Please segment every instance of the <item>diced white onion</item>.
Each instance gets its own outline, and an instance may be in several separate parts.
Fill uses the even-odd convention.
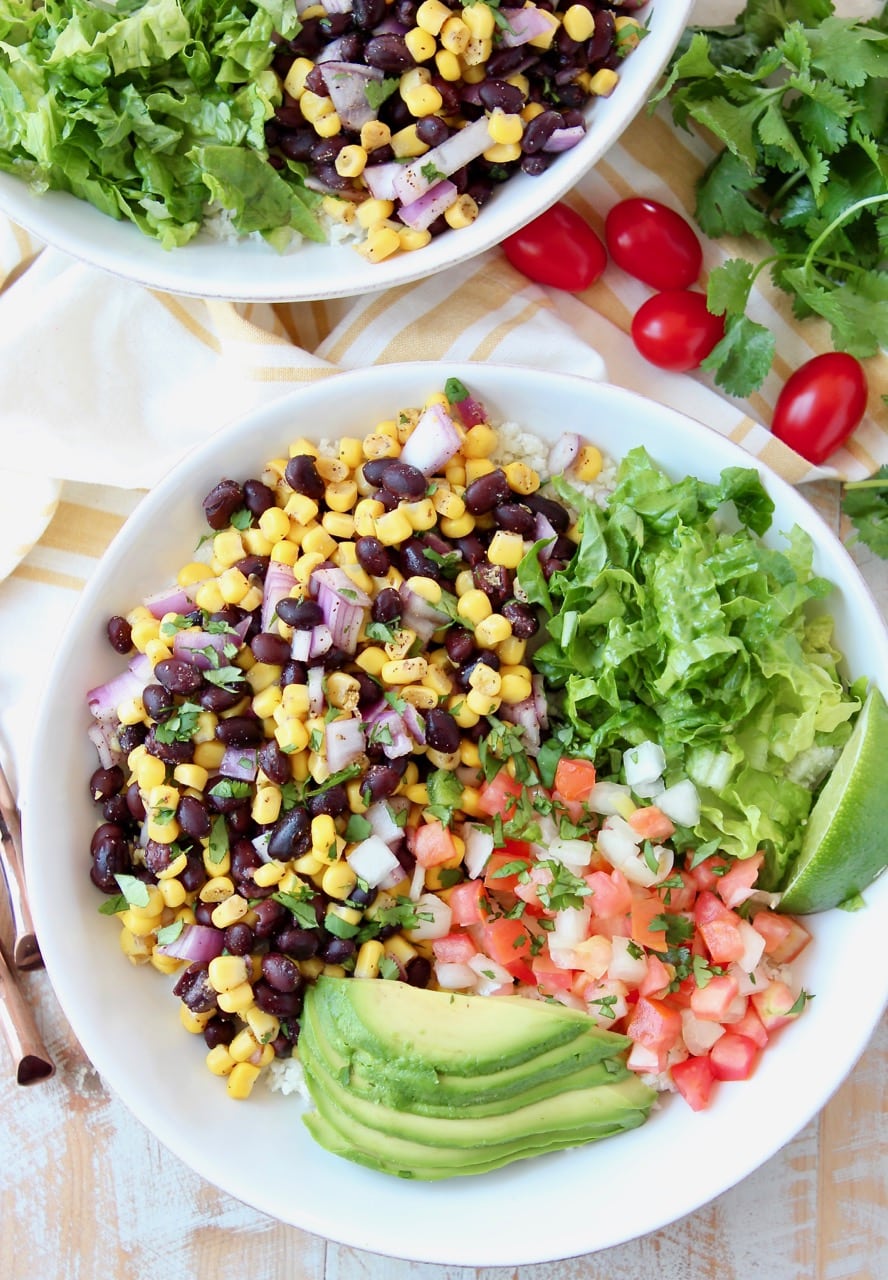
[[[420,918],[416,927],[404,931],[406,935],[411,941],[428,941],[444,937],[450,932],[452,924],[452,910],[444,900],[432,893],[424,893],[416,900],[415,909]]]
[[[612,951],[611,960],[608,970],[608,974],[611,979],[624,982],[632,986],[636,986],[644,979],[647,969],[647,959],[644,953],[640,948],[634,947],[638,955],[633,955],[630,950],[631,942],[629,938],[617,935],[612,938]]]
[[[390,875],[402,870],[398,859],[386,843],[376,835],[371,835],[362,841],[347,855],[346,860],[358,877],[363,880],[372,888],[378,887]]]
[[[582,908],[567,907],[557,912],[554,918],[554,927],[548,934],[550,950],[573,948],[588,936],[591,907],[585,904]]]
[[[741,919],[737,927],[742,937],[744,945],[743,955],[736,961],[737,967],[747,974],[752,973],[760,962],[764,953],[765,939],[748,921]]]
[[[682,1027],[682,1036],[689,1053],[694,1056],[703,1056],[708,1053],[714,1044],[724,1033],[724,1028],[717,1022],[699,1019],[690,1009],[683,1009],[681,1013]]]
[[[479,952],[467,962],[467,967],[471,968],[476,975],[476,982],[475,989],[478,994],[484,995],[490,994],[504,986],[511,986],[513,982],[513,977],[508,971],[485,954]]]
[[[562,839],[557,837],[549,842],[543,855],[552,859],[562,864],[575,873],[588,868],[594,852],[594,847],[590,841],[575,839]]]
[[[586,802],[590,811],[605,816],[621,813],[626,805],[627,800],[631,800],[629,787],[624,784],[607,781],[600,781],[595,783],[590,792]]]
[[[657,805],[673,822],[681,826],[692,827],[696,826],[700,819],[700,801],[695,785],[688,779],[684,779],[661,792],[657,798]]]
[[[464,990],[474,988],[478,978],[477,972],[467,964],[448,962],[437,962],[434,967],[435,977],[439,987],[444,990]]]
[[[636,784],[651,784],[662,775],[666,765],[665,753],[657,743],[647,740],[623,752],[623,763],[627,784],[635,790]]]
[[[362,816],[369,822],[373,834],[377,836],[390,846],[400,840],[404,834],[403,828],[397,824],[395,815],[397,811],[392,803],[384,801],[377,801],[370,806]]]
[[[492,833],[473,824],[466,824],[463,829],[463,837],[465,844],[464,865],[469,878],[473,880],[481,876],[494,848],[494,839]]]

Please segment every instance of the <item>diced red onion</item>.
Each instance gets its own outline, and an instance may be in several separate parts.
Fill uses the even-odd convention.
[[[187,661],[199,669],[206,670],[218,664],[208,656],[207,650],[211,650],[219,660],[225,661],[225,649],[231,644],[236,643],[240,645],[240,636],[236,636],[232,633],[213,633],[196,630],[178,631],[174,636],[172,648],[175,657]]]
[[[487,422],[487,412],[483,405],[471,395],[453,405],[458,413],[463,425],[467,428]]]
[[[426,745],[425,728],[424,723],[417,709],[412,704],[407,703],[401,715],[408,731],[418,746]]]
[[[377,836],[390,846],[401,842],[404,836],[404,830],[395,819],[395,810],[390,802],[378,801],[372,804],[362,816],[369,822],[373,834]]]
[[[529,753],[536,754],[541,744],[540,724],[533,695],[519,702],[511,704],[502,703],[498,713],[502,719],[521,727],[524,731],[522,737],[522,744]]]
[[[326,566],[313,571],[310,578],[310,590],[313,595],[317,595],[320,585],[324,585],[334,592],[343,596],[347,603],[359,605],[363,608],[368,608],[371,604],[371,600],[364,590],[358,586],[344,569],[334,566]]]
[[[224,931],[213,927],[197,924],[186,924],[177,938],[169,943],[158,945],[157,950],[165,955],[193,962],[207,962],[221,955],[224,948]]]
[[[449,176],[475,159],[491,146],[492,140],[485,115],[463,128],[403,168],[395,183],[398,197],[403,204],[409,205],[433,186],[440,178]]]
[[[190,598],[182,588],[175,586],[146,597],[143,602],[155,618],[159,619],[168,613],[184,614],[188,612],[191,606]]]
[[[378,887],[393,875],[397,875],[396,883],[403,878],[403,871],[397,858],[388,845],[378,836],[374,834],[357,844],[346,857],[347,862],[354,872],[372,888]]]
[[[402,448],[399,460],[414,466],[428,477],[441,469],[458,451],[462,443],[459,431],[453,420],[440,404],[433,404],[424,409],[415,427]]]
[[[541,10],[534,7],[527,8],[506,8],[499,10],[507,24],[499,31],[499,39],[502,47],[517,47],[551,31],[553,25]]]
[[[218,770],[221,775],[231,778],[246,781],[253,781],[256,777],[258,769],[258,752],[256,748],[227,747],[223,755]]]
[[[126,754],[114,745],[113,726],[109,719],[92,723],[87,730],[87,736],[96,748],[101,768],[110,768],[124,760]]]
[[[309,660],[311,649],[311,641],[312,633],[310,629],[303,629],[299,630],[294,630],[291,641],[290,650],[291,656],[295,661],[306,662]]]
[[[340,61],[343,43],[342,37],[338,37],[333,40],[318,53],[315,58],[315,63],[318,64],[330,61]],[[302,4],[302,8],[307,7]]]
[[[577,145],[585,135],[585,127],[581,125],[555,129],[543,146],[543,151],[553,153],[559,153],[570,149]]]
[[[448,621],[448,616],[435,608],[432,604],[404,583],[399,590],[402,607],[402,624],[414,631],[421,640],[428,641],[434,633]]]
[[[313,659],[324,655],[333,647],[333,636],[331,630],[324,622],[314,627],[311,632],[309,659]]]
[[[415,744],[401,715],[384,700],[364,713],[365,722],[371,727],[367,738],[371,742],[378,742],[386,756],[391,759],[409,754],[414,750]]]
[[[347,600],[340,594],[321,583],[318,592],[317,601],[323,611],[325,623],[331,637],[331,644],[348,653],[354,653],[366,612],[364,608]],[[314,655],[314,643],[310,657]]]
[[[347,129],[359,131],[365,124],[377,118],[377,112],[369,103],[366,90],[369,83],[382,81],[384,77],[382,70],[362,64],[325,60],[320,64],[320,70],[337,114],[343,126]]]
[[[540,727],[544,729],[548,727],[548,707],[543,675],[534,674],[531,679],[533,693],[534,705]]]
[[[541,563],[546,564],[552,557],[552,548],[558,536],[556,531],[546,516],[538,511],[535,521],[535,541],[545,540],[547,544],[539,548],[539,556]]]
[[[274,860],[274,859],[267,849],[271,838],[271,829],[266,829],[253,838],[251,842],[258,856],[263,863],[268,863]]]
[[[282,561],[270,560],[264,582],[260,624],[262,632],[277,631],[277,621],[275,617],[275,610],[280,600],[290,595],[291,591],[295,584],[295,578],[292,567]]]
[[[547,464],[549,475],[554,476],[563,474],[575,460],[579,452],[580,446],[580,437],[575,433],[564,433],[552,447],[548,455]]]
[[[363,723],[359,718],[353,718],[334,720],[325,726],[325,747],[327,764],[332,773],[336,773],[357,761],[364,754],[365,746]]]
[[[348,13],[352,11],[353,5],[353,0],[324,0],[324,8],[327,13]]]
[[[87,701],[90,712],[99,721],[117,721],[117,707],[128,698],[140,696],[145,688],[153,679],[153,665],[145,655],[140,653],[134,656],[125,670],[106,683],[88,690]]]
[[[377,199],[396,201],[397,197],[394,182],[395,176],[402,171],[403,165],[397,162],[368,164],[364,170],[362,176],[372,196]]]
[[[309,700],[309,711],[312,716],[317,716],[323,714],[325,706],[325,697],[323,685],[325,673],[323,667],[313,666],[308,669],[306,678]]]
[[[397,211],[399,219],[408,226],[418,230],[424,230],[451,206],[458,194],[456,186],[448,179],[442,179],[425,193],[409,204],[401,204]]]

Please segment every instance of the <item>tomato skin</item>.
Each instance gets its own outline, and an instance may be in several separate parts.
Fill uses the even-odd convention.
[[[709,1104],[713,1087],[716,1082],[709,1059],[705,1057],[690,1057],[684,1061],[676,1064],[671,1069],[672,1078],[679,1091],[694,1111],[704,1110]]]
[[[862,420],[866,409],[868,389],[863,367],[853,356],[838,352],[829,352],[815,357],[799,367],[786,382],[777,400],[771,430],[775,436],[813,464],[822,463],[848,439]]]
[[[614,205],[606,216],[605,233],[607,248],[613,261],[628,274],[659,291],[687,289],[698,279],[702,265],[702,249],[696,234],[688,222],[674,210],[656,201],[633,196]]]
[[[558,763],[554,779],[554,790],[564,801],[582,801],[587,799],[596,781],[596,770],[592,761],[576,758],[562,757]]]
[[[705,294],[690,290],[667,290],[653,295],[636,311],[631,328],[632,338],[640,354],[652,364],[674,372],[686,372],[698,367],[724,335],[724,317],[712,314],[707,308]]]
[[[582,216],[566,204],[557,202],[537,218],[504,240],[502,246],[509,263],[531,280],[569,292],[581,292],[593,284],[602,274],[607,263],[607,252],[597,234]]]

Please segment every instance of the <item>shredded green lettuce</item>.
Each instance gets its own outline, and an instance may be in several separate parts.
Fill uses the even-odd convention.
[[[622,751],[647,739],[660,743],[667,757],[666,783],[694,774],[701,800],[701,820],[692,835],[742,859],[766,851],[765,883],[776,885],[800,843],[815,786],[847,738],[859,700],[842,684],[829,615],[808,608],[826,595],[831,585],[813,572],[811,538],[799,527],[788,532],[783,550],[764,545],[759,536],[770,526],[774,507],[754,469],[729,468],[715,485],[689,477],[673,483],[639,447],[626,455],[606,510],[601,510],[559,478],[554,483],[561,497],[579,512],[580,545],[569,565],[545,583],[533,551],[519,567],[519,582],[530,597],[549,611],[548,637],[535,654],[535,665],[548,682],[556,749],[595,760],[601,777],[619,778]],[[721,762],[716,786],[703,762],[716,754]]]
[[[297,232],[318,242],[326,238],[315,212],[320,197],[305,188],[298,164],[278,174],[267,162],[264,127],[280,100],[280,83],[271,68],[273,34],[293,35],[299,26],[294,7],[283,0],[125,0],[99,5],[86,0],[0,0],[0,168],[25,180],[36,193],[55,188],[87,200],[109,216],[129,220],[168,249],[188,242],[200,230],[211,202],[227,211],[235,233],[258,232],[280,248]]]

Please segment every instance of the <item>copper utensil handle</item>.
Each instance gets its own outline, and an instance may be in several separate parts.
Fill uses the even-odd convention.
[[[48,1054],[30,1008],[26,1003],[12,973],[0,951],[0,1028],[8,1045],[15,1065],[17,1084],[30,1085],[54,1075],[55,1067]]]
[[[23,861],[21,823],[15,801],[5,775],[0,766],[0,863],[6,883],[14,929],[14,937],[12,955],[13,962],[18,968],[27,969],[42,967],[43,961],[40,952],[28,903]]]

